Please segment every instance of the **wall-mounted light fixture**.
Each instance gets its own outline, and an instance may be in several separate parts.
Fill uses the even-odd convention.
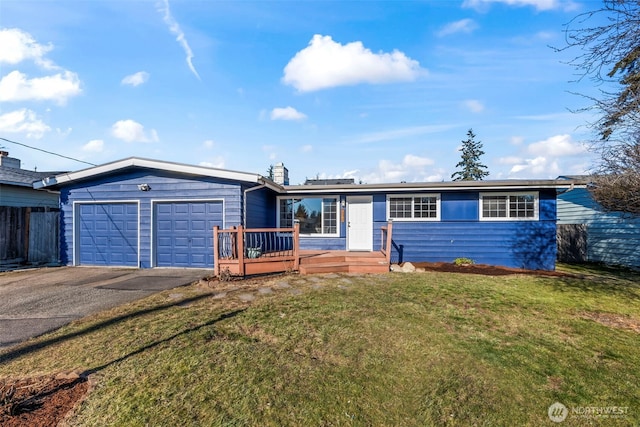
[[[340,206],[343,208],[347,207],[346,206],[346,202],[343,198],[340,203]]]
[[[140,191],[149,191],[151,190],[151,186],[149,184],[145,183],[144,184],[140,184],[137,186]]]

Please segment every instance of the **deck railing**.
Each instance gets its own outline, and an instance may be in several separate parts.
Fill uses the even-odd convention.
[[[392,230],[393,224],[390,220],[387,225],[381,227],[381,251],[385,256],[386,260],[389,265],[390,262],[391,255],[392,249]]]
[[[230,274],[237,275],[257,274],[293,270],[298,270],[299,256],[299,225],[295,224],[293,228],[264,228],[246,229],[242,226],[234,227],[230,229],[221,230],[216,226],[213,230],[214,256],[214,271],[217,276],[226,271]]]

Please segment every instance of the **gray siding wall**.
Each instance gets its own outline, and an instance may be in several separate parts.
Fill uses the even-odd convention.
[[[0,206],[19,207],[42,207],[57,208],[59,205],[59,194],[55,193],[50,193],[43,190],[36,190],[25,187],[2,185],[0,185]]]
[[[587,261],[634,267],[640,267],[640,219],[626,216],[620,213],[609,213],[601,211],[586,189],[574,189],[558,196],[558,224],[582,224],[586,225]]]
[[[242,224],[242,186],[236,182],[204,177],[192,177],[156,171],[134,169],[120,174],[65,186],[61,192],[61,247],[60,256],[63,264],[72,265],[74,248],[73,235],[73,202],[139,201],[140,268],[151,268],[152,201],[175,200],[223,200],[224,218],[224,228]],[[138,184],[148,183],[152,190],[144,192],[138,189]]]

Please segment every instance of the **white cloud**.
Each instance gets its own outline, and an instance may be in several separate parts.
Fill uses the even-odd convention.
[[[205,140],[203,143],[203,147],[208,150],[213,149],[216,144],[213,140]]]
[[[577,7],[573,1],[569,0],[565,1],[561,0],[465,0],[463,3],[463,7],[478,9],[484,9],[492,4],[500,3],[516,7],[531,6],[540,11],[552,10],[556,9],[573,10]]]
[[[510,144],[515,145],[520,145],[524,142],[524,138],[521,136],[514,136],[510,138]]]
[[[262,151],[268,155],[269,160],[274,160],[277,158],[276,147],[277,146],[271,145],[263,145],[262,147]]]
[[[440,38],[448,35],[459,33],[463,33],[468,34],[472,32],[478,28],[477,23],[471,19],[468,18],[452,22],[444,26],[437,34]]]
[[[395,50],[391,53],[375,53],[364,47],[362,42],[358,41],[343,45],[332,40],[331,36],[324,36],[315,34],[308,46],[297,53],[284,68],[283,83],[293,86],[300,92],[306,92],[340,86],[354,85],[362,83],[378,84],[394,82],[412,81],[425,72],[420,66],[418,62],[408,57],[402,52]]]
[[[573,142],[570,135],[565,134],[563,135],[556,135],[545,140],[533,143],[528,146],[528,152],[535,155],[560,156],[567,156],[583,154],[587,151],[586,147],[580,143]]]
[[[90,140],[89,142],[82,146],[82,150],[86,152],[91,152],[98,153],[103,151],[104,149],[104,141],[99,139],[95,139],[97,140]]]
[[[207,167],[211,168],[224,169],[225,167],[225,162],[223,157],[222,156],[218,156],[208,161],[204,161],[199,163],[199,166]]]
[[[434,160],[429,158],[416,156],[417,155],[407,154],[403,159],[402,165],[412,168],[418,168],[434,164]]]
[[[126,85],[134,86],[135,87],[145,83],[148,81],[150,74],[144,71],[141,71],[136,73],[126,76],[122,79],[121,84]]]
[[[34,111],[25,108],[0,115],[0,132],[15,133],[24,133],[29,138],[39,139],[47,132],[52,129],[40,119],[39,119]]]
[[[313,146],[309,144],[308,144],[301,146],[301,151],[307,153],[313,151]]]
[[[55,130],[58,135],[59,136],[65,138],[69,135],[70,135],[73,130],[70,126],[66,129],[56,128]]]
[[[126,142],[157,142],[159,139],[156,130],[152,129],[148,132],[145,130],[143,125],[131,119],[117,121],[117,122],[112,125],[112,134],[113,136]]]
[[[525,162],[525,161],[522,157],[514,156],[505,156],[507,157],[502,157],[498,159],[498,164],[514,165],[516,164]]]
[[[510,178],[554,178],[560,175],[586,173],[587,158],[589,154],[587,149],[583,144],[573,141],[569,135],[556,135],[544,140],[532,143],[522,148],[524,156],[504,156],[497,161],[501,164],[513,165],[508,173]]]
[[[426,157],[422,157],[411,154],[406,154],[400,162],[395,162],[388,160],[380,160],[376,169],[364,174],[361,178],[363,182],[372,184],[377,183],[386,183],[406,181],[413,182],[438,181],[442,180],[442,176],[438,171],[426,170],[427,166],[434,165],[434,160]]]
[[[200,77],[193,64],[192,60],[194,57],[193,53],[187,41],[184,33],[177,22],[172,15],[170,11],[169,0],[162,0],[162,1],[158,9],[163,15],[163,20],[167,25],[170,32],[176,36],[176,39],[183,49],[186,55],[186,61],[191,72],[200,80]]]
[[[275,108],[271,111],[270,116],[271,120],[302,120],[308,117],[305,114],[298,111],[292,107],[288,106],[283,108]]]
[[[66,103],[68,99],[81,93],[80,82],[76,73],[68,71],[49,76],[28,79],[26,75],[16,70],[3,77],[0,81],[0,101],[50,100],[62,105]]]
[[[473,113],[480,113],[484,111],[485,107],[480,101],[472,99],[468,99],[470,100],[465,100],[463,103],[464,106]]]
[[[548,158],[543,156],[539,156],[532,159],[527,159],[522,163],[514,165],[509,172],[510,177],[514,177],[516,175],[521,175],[529,178],[536,177],[552,178],[561,175],[561,169],[557,160]]]
[[[46,54],[54,48],[51,44],[45,45],[40,44],[28,33],[16,28],[4,29],[0,30],[0,64],[4,63],[6,64],[15,65],[21,62],[29,59],[33,60],[36,64],[46,69],[50,69],[57,68],[51,61],[45,58]]]

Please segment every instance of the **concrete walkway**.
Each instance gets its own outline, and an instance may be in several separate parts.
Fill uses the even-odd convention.
[[[211,274],[212,270],[176,269],[129,269],[82,267],[57,267],[0,273],[0,350],[58,328],[76,319],[151,295],[161,291],[189,284]]]

